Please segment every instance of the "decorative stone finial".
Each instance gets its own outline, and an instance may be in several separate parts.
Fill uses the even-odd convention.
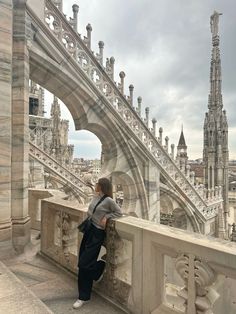
[[[134,90],[134,86],[132,85],[133,84],[129,85],[129,90],[132,91]]]
[[[218,35],[218,28],[219,20],[219,16],[223,14],[221,13],[216,12],[218,11],[213,11],[215,12],[211,15],[210,20],[210,22],[212,37],[214,37]]]
[[[99,41],[98,44],[99,48],[102,49],[104,48],[104,42],[103,41]]]
[[[121,81],[120,86],[121,84],[121,92],[123,96],[124,94],[124,82],[125,74],[122,70],[119,74]]]
[[[87,34],[87,45],[90,50],[91,48],[91,37],[92,27],[90,23],[86,26]]]
[[[142,98],[140,95],[137,99],[138,105],[137,112],[140,116],[141,114],[141,110]]]
[[[169,138],[167,135],[165,138],[165,147],[167,152],[168,152],[168,148]]]
[[[157,121],[154,117],[152,120],[153,129],[152,127],[153,130],[153,134],[156,138],[156,125]]]
[[[111,72],[110,75],[113,81],[114,79],[114,69],[115,59],[112,55],[112,58],[111,56],[109,60],[110,72]]]
[[[171,156],[173,160],[174,158],[174,151],[175,145],[173,144],[171,144]]]
[[[133,93],[134,87],[131,83],[131,85],[129,85],[130,97],[130,103],[132,107],[133,105]]]
[[[161,126],[159,129],[159,141],[162,146],[162,139],[163,129]]]
[[[115,61],[114,57],[109,58],[111,59],[107,58],[106,59],[106,69],[105,69],[109,77],[113,80],[114,80],[114,65]]]
[[[99,60],[101,65],[103,65],[103,56],[104,42],[103,41],[99,41],[98,43],[99,49]]]
[[[123,79],[125,78],[125,74],[122,70],[119,74],[120,78]]]
[[[92,31],[92,27],[90,23],[88,23],[86,27],[86,29],[89,33],[90,32]]]
[[[145,110],[145,117],[146,115],[145,120],[147,126],[148,128],[149,116],[149,110],[150,112],[149,107],[146,107]]]
[[[76,4],[75,3],[72,7],[73,13],[73,22],[75,31],[77,32],[78,28],[78,18],[79,6]]]
[[[74,13],[78,13],[79,11],[79,6],[77,4],[73,4],[75,5],[72,5],[72,8]]]

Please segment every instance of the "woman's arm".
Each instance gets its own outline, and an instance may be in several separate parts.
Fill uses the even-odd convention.
[[[105,227],[108,219],[121,217],[122,215],[121,209],[118,204],[115,203],[113,199],[110,199],[110,208],[111,212],[106,214],[100,222],[100,225],[104,227]]]
[[[117,218],[122,216],[122,212],[120,207],[119,206],[113,199],[109,199],[110,203],[109,201],[110,209],[110,213],[109,213],[104,216],[108,219],[113,218]]]

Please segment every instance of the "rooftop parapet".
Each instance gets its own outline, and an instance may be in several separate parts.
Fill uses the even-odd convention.
[[[201,311],[219,313],[219,309],[224,308],[226,313],[233,313],[235,309],[232,294],[225,294],[225,292],[236,288],[236,244],[231,242],[192,233],[129,216],[125,216],[110,222],[107,228],[106,249],[101,253],[106,255],[106,268],[103,279],[95,288],[103,296],[111,299],[125,310],[137,314],[162,313],[175,314],[184,313],[193,314]],[[77,274],[77,258],[81,237],[76,226],[86,217],[86,209],[73,208],[61,202],[42,200],[42,209],[41,253],[65,268]]]

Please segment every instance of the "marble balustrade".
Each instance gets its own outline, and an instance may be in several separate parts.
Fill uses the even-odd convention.
[[[220,314],[224,308],[228,314],[234,314],[236,310],[234,302],[236,287],[236,247],[234,243],[190,233],[177,229],[168,227],[130,216],[125,216],[119,219],[109,222],[107,229],[107,238],[105,243],[107,264],[103,280],[95,286],[96,291],[105,297],[111,299],[124,308],[135,314],[158,313],[211,313]],[[46,200],[42,200],[41,235],[42,239],[41,246],[41,251],[43,255],[48,257],[74,273],[77,273],[77,257],[79,245],[82,237],[76,226],[86,217],[86,208],[80,209],[68,206],[64,203]]]

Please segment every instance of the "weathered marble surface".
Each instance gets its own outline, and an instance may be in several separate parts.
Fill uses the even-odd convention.
[[[13,273],[9,271],[7,267],[2,263],[0,262],[0,312],[2,314],[7,313],[11,314],[24,313],[30,313],[39,314],[54,313],[50,309],[45,306],[45,304],[28,289],[24,285]]]
[[[0,172],[0,202],[1,206],[0,215],[0,241],[7,241],[11,239],[11,163],[11,98],[11,82],[12,50],[12,1],[8,0],[0,1],[0,109],[1,107],[0,116],[0,165],[1,163]]]
[[[28,144],[29,138],[29,111],[28,107],[29,97],[29,55],[27,45],[27,28],[26,7],[25,2],[14,1],[13,20],[13,44],[12,79],[12,145],[11,182],[12,202],[11,206],[13,229],[13,241],[14,247],[18,250],[23,250],[24,246],[29,242],[30,232],[30,219],[28,213],[28,184],[29,162],[29,148]]]
[[[144,314],[153,312],[160,313],[162,309],[168,313],[179,313],[178,307],[184,308],[184,299],[188,307],[186,313],[191,314],[197,312],[200,308],[213,310],[215,314],[222,314],[221,309],[227,306],[227,313],[234,314],[236,309],[234,302],[234,294],[225,291],[236,291],[236,245],[231,242],[156,224],[152,222],[129,216],[125,216],[109,223],[107,230],[107,237],[105,242],[107,263],[103,279],[95,288],[106,297],[111,298],[118,304],[136,314]],[[81,235],[76,229],[84,214],[84,210],[51,200],[42,200],[42,241],[41,250],[44,255],[49,257],[62,266],[75,273],[77,272],[77,252],[81,239]],[[168,311],[169,304],[174,305],[172,310]]]

